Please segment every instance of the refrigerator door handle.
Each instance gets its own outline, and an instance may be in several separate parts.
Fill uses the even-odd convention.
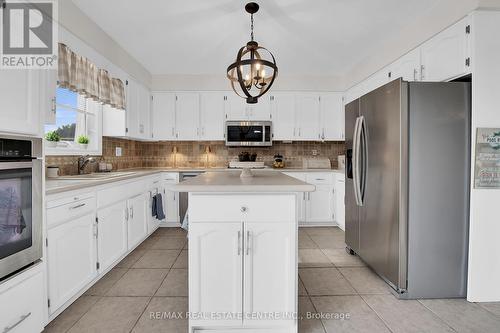
[[[360,145],[359,138],[360,140],[359,131],[360,127],[359,126],[361,117],[357,117],[354,128],[353,143],[353,183],[355,200],[357,206],[360,206],[361,204],[359,200],[359,153]]]
[[[359,190],[358,190],[360,206],[364,206],[364,197],[367,177],[368,157],[367,132],[366,127],[366,123],[365,118],[361,115],[359,126],[359,131],[358,129],[359,135],[360,149],[361,159],[360,164],[361,168],[358,174],[359,178],[358,183],[359,181]]]

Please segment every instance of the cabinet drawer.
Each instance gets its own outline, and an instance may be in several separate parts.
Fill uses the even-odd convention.
[[[93,197],[89,197],[59,206],[47,209],[47,224],[49,228],[57,225],[63,222],[71,220],[76,217],[78,217],[93,211],[95,210],[95,197],[91,196]]]
[[[122,201],[145,192],[148,187],[148,180],[140,180],[127,183],[123,183],[107,188],[102,189],[97,192],[97,207],[102,208],[108,206],[117,202]]]
[[[326,184],[333,184],[333,174],[331,173],[327,173],[314,172],[307,174],[306,181],[308,183],[317,185]]]
[[[253,195],[218,195],[190,194],[189,199],[189,222],[228,222],[243,221],[292,222],[296,220],[295,212],[296,200],[295,193],[278,195],[274,194],[270,195],[263,194]]]
[[[43,291],[44,289],[43,275],[41,271],[39,272],[0,294],[0,332],[18,333],[29,332],[41,332],[43,328],[43,312],[45,300]]]

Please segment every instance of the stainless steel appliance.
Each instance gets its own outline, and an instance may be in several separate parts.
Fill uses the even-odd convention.
[[[466,292],[470,171],[470,144],[471,88],[470,83],[442,83],[406,82],[398,79],[346,105],[346,244],[349,250],[356,253],[397,292],[401,298],[435,298],[464,297]]]
[[[188,209],[188,205],[189,193],[185,192],[180,192],[179,195],[179,209],[180,223],[182,224],[186,215]],[[180,182],[197,176],[203,173],[203,172],[199,171],[201,172],[183,172],[179,174],[179,178]]]
[[[226,146],[272,146],[272,121],[227,121],[225,130]]]
[[[0,142],[0,280],[11,274],[36,261],[42,257],[42,162],[41,158],[42,144],[41,139],[27,139],[12,137],[1,137]]]

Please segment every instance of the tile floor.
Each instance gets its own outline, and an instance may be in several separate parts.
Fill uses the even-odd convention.
[[[464,300],[397,300],[390,292],[386,284],[377,276],[357,257],[348,255],[344,249],[344,233],[338,228],[321,227],[317,228],[300,228],[299,233],[299,311],[302,318],[299,323],[299,333],[378,332],[500,332],[500,303],[469,303]],[[146,332],[187,333],[187,321],[182,319],[150,319],[150,314],[157,311],[185,312],[188,308],[187,277],[187,245],[185,232],[180,229],[163,228],[158,230],[46,327],[45,332]]]

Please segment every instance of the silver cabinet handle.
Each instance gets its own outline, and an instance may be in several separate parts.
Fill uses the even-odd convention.
[[[129,208],[130,214],[130,218],[134,219],[133,218],[133,207],[131,207]]]
[[[241,255],[241,231],[238,231],[238,239],[237,250],[238,256]]]
[[[56,113],[56,97],[54,96],[51,100],[51,110],[55,115]]]
[[[424,74],[425,68],[425,66],[423,65],[421,65],[421,80],[423,81],[425,77],[425,72]]]
[[[250,231],[247,231],[246,246],[246,255],[249,255],[250,243]]]
[[[69,208],[69,210],[72,210],[83,207],[87,204],[86,203],[83,203],[79,204]]]
[[[418,72],[416,68],[414,70],[414,81],[417,81],[417,76]]]
[[[321,178],[317,178],[315,180],[319,181],[323,181],[326,179]]]
[[[241,212],[244,213],[248,211],[248,208],[244,206],[243,205],[240,209]]]
[[[128,221],[129,219],[129,215],[128,210],[129,209],[125,208],[125,220]]]
[[[11,331],[12,330],[25,320],[30,316],[31,316],[31,312],[28,313],[22,316],[21,317],[17,322],[10,326],[4,328],[3,333],[6,333]]]

